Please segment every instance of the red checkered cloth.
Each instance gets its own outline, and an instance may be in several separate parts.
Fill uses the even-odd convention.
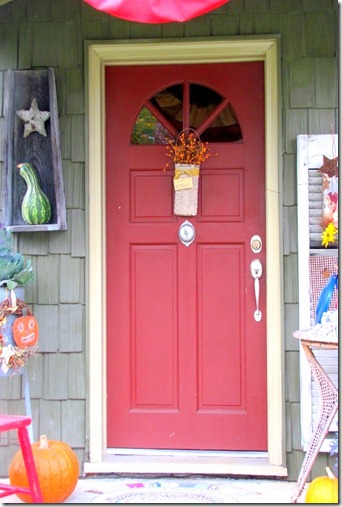
[[[317,303],[323,288],[325,287],[328,282],[331,275],[338,273],[338,254],[330,256],[321,256],[311,255],[309,261],[310,289],[310,315],[311,325],[315,325],[315,314]],[[329,309],[336,309],[338,305],[338,291],[335,286],[330,304]]]

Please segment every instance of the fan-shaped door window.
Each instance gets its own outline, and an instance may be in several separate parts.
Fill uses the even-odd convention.
[[[200,84],[185,82],[173,85],[158,92],[145,102],[139,112],[134,125],[131,138],[131,143],[137,145],[153,144],[158,145],[167,143],[167,139],[174,138],[184,129],[189,127],[196,130],[200,134],[203,141],[207,142],[236,142],[242,140],[242,133],[236,113],[228,98],[224,97],[214,90]]]

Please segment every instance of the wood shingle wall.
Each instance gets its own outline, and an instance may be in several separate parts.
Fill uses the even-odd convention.
[[[286,372],[287,462],[290,480],[296,480],[303,457],[300,434],[300,400],[298,343],[292,337],[292,332],[298,328],[298,303],[296,177],[296,139],[298,134],[328,134],[337,132],[338,82],[338,0],[232,0],[217,10],[186,23],[172,23],[161,25],[147,25],[120,20],[98,12],[80,0],[13,0],[0,7],[0,172],[3,167],[3,94],[5,69],[33,69],[53,67],[56,77],[63,171],[67,208],[68,231],[59,232],[16,233],[17,250],[32,259],[36,279],[26,288],[26,300],[31,306],[40,324],[40,353],[29,361],[29,369],[35,439],[43,432],[50,438],[63,440],[73,447],[81,462],[87,458],[86,399],[87,395],[86,368],[85,312],[93,311],[85,306],[86,243],[85,101],[84,40],[230,36],[269,34],[281,34],[281,98],[283,137],[279,148],[283,162],[283,234],[285,329],[284,341]],[[12,413],[24,411],[22,376],[0,379],[0,411]],[[14,441],[7,447],[7,439],[1,438],[2,453],[0,475],[8,475],[8,461],[13,454]],[[322,473],[328,457],[322,454],[316,462],[312,476]]]

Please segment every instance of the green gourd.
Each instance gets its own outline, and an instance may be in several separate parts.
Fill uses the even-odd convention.
[[[36,225],[48,223],[51,218],[51,206],[49,200],[40,187],[36,172],[30,163],[22,163],[17,166],[19,169],[20,173],[27,185],[27,190],[22,202],[22,216],[24,221],[29,224]]]

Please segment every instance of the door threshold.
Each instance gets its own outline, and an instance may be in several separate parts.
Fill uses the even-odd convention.
[[[116,474],[157,475],[214,475],[268,478],[287,478],[287,468],[283,466],[270,464],[267,453],[263,452],[210,451],[147,450],[129,449],[109,449],[101,462],[83,462],[83,476]]]

